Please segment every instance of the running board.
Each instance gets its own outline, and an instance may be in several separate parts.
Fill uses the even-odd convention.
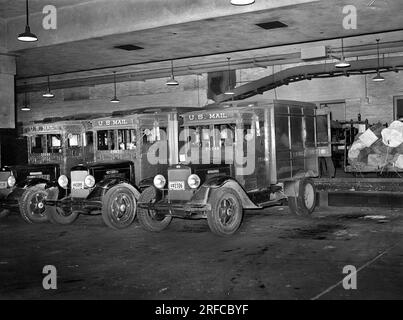
[[[278,200],[273,200],[258,204],[258,208],[261,209],[273,206],[279,205],[283,205],[283,203],[285,199],[282,199]]]

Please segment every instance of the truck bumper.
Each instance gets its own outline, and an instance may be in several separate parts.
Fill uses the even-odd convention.
[[[207,203],[178,202],[172,202],[162,201],[155,203],[145,203],[139,202],[138,205],[139,208],[150,210],[154,210],[158,212],[158,214],[180,218],[193,219],[197,219],[206,218],[207,211],[211,211],[211,205]]]
[[[52,206],[71,209],[72,211],[76,211],[86,213],[90,213],[94,211],[100,211],[102,208],[102,203],[101,201],[93,200],[89,200],[81,198],[74,198],[68,197],[63,199],[57,200],[46,200],[45,203],[48,206]]]

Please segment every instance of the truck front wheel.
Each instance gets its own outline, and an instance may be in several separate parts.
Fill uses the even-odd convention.
[[[315,186],[312,180],[308,179],[304,179],[299,182],[299,192],[297,197],[288,197],[288,205],[291,212],[298,215],[303,216],[307,216],[311,215],[314,210],[316,206],[316,191]]]
[[[138,217],[140,225],[146,230],[153,232],[160,232],[168,227],[172,220],[172,216],[164,216],[158,215],[158,211],[149,209],[138,208]],[[140,195],[139,202],[144,203],[152,203],[156,201],[158,197],[157,190],[151,186],[144,190]]]
[[[136,210],[137,204],[134,192],[131,189],[129,185],[123,184],[112,187],[105,195],[102,201],[102,217],[105,224],[110,227],[114,229],[124,229],[130,226],[133,222],[136,216]]]
[[[28,188],[24,191],[19,204],[20,213],[24,221],[28,223],[42,223],[48,220],[46,212],[45,200],[46,200],[48,194],[46,190],[38,186]]]
[[[241,224],[243,216],[243,211],[242,204],[237,194],[234,190],[227,188],[220,188],[213,191],[210,199],[211,209],[207,214],[207,222],[212,232],[220,236],[229,236],[235,233],[239,228]]]

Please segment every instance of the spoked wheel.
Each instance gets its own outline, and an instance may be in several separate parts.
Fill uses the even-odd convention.
[[[77,220],[79,216],[79,212],[73,211],[72,212],[71,208],[63,207],[52,206],[48,206],[47,209],[48,217],[49,221],[53,224],[60,225],[68,225],[72,224]]]
[[[311,215],[314,210],[316,206],[316,191],[315,186],[312,180],[308,179],[300,180],[299,187],[299,197],[288,197],[288,201],[289,207],[292,213],[303,216],[307,216]]]
[[[207,218],[208,224],[212,232],[218,235],[223,236],[228,236],[234,234],[239,228],[241,224],[243,216],[243,210],[241,202],[236,192],[231,189],[227,188],[221,188],[213,191],[210,201],[212,209],[211,211],[207,213]]]
[[[133,222],[136,216],[137,203],[135,195],[132,189],[126,184],[116,185],[118,186],[113,187],[106,193],[102,202],[102,217],[105,224],[114,229],[123,229],[129,227]]]
[[[172,216],[167,216],[159,215],[157,211],[149,209],[138,208],[138,217],[140,225],[145,229],[152,232],[160,232],[168,227],[172,220]],[[142,192],[139,199],[139,202],[144,203],[152,203],[156,201],[158,197],[157,190],[153,187],[149,187]]]
[[[45,200],[46,200],[48,194],[46,190],[40,187],[33,187],[25,190],[21,198],[19,206],[21,215],[24,220],[28,223],[42,223],[48,220],[46,212]]]

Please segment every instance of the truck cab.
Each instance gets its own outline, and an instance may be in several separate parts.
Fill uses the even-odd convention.
[[[209,107],[203,110],[183,114],[183,126],[179,141],[180,148],[178,164],[170,166],[166,175],[160,174],[154,177],[153,184],[141,194],[138,205],[138,216],[140,224],[149,231],[160,231],[166,228],[173,218],[206,219],[212,232],[221,236],[233,235],[241,225],[244,209],[258,209],[278,204],[287,199],[292,212],[301,215],[308,215],[312,213],[316,204],[315,186],[312,179],[319,175],[319,156],[330,156],[329,116],[325,114],[321,115],[314,104],[292,101],[237,101]]]
[[[140,195],[141,189],[139,185],[139,181],[149,181],[150,186],[154,176],[159,173],[166,173],[169,159],[172,155],[170,150],[178,150],[170,145],[172,143],[177,144],[177,139],[168,139],[169,136],[176,136],[178,123],[177,110],[170,108],[160,110],[150,109],[140,109],[113,113],[111,116],[92,120],[92,127],[95,145],[94,160],[72,168],[68,174],[58,177],[59,188],[54,188],[48,192],[61,193],[65,190],[68,196],[60,197],[56,200],[47,201],[49,212],[49,218],[53,223],[66,225],[74,222],[80,214],[101,214],[106,225],[115,229],[121,229],[129,227],[136,217],[137,201]]]
[[[86,133],[89,128],[89,122],[78,120],[78,116],[70,118],[52,118],[39,122],[28,123],[22,127],[22,135],[27,139],[28,157],[28,164],[4,167],[0,169],[0,210],[4,216],[12,211],[19,211],[24,220],[29,223],[34,223],[47,221],[45,202],[48,196],[47,186],[57,183],[58,177],[68,171],[71,167],[92,157],[93,153],[90,137]]]

